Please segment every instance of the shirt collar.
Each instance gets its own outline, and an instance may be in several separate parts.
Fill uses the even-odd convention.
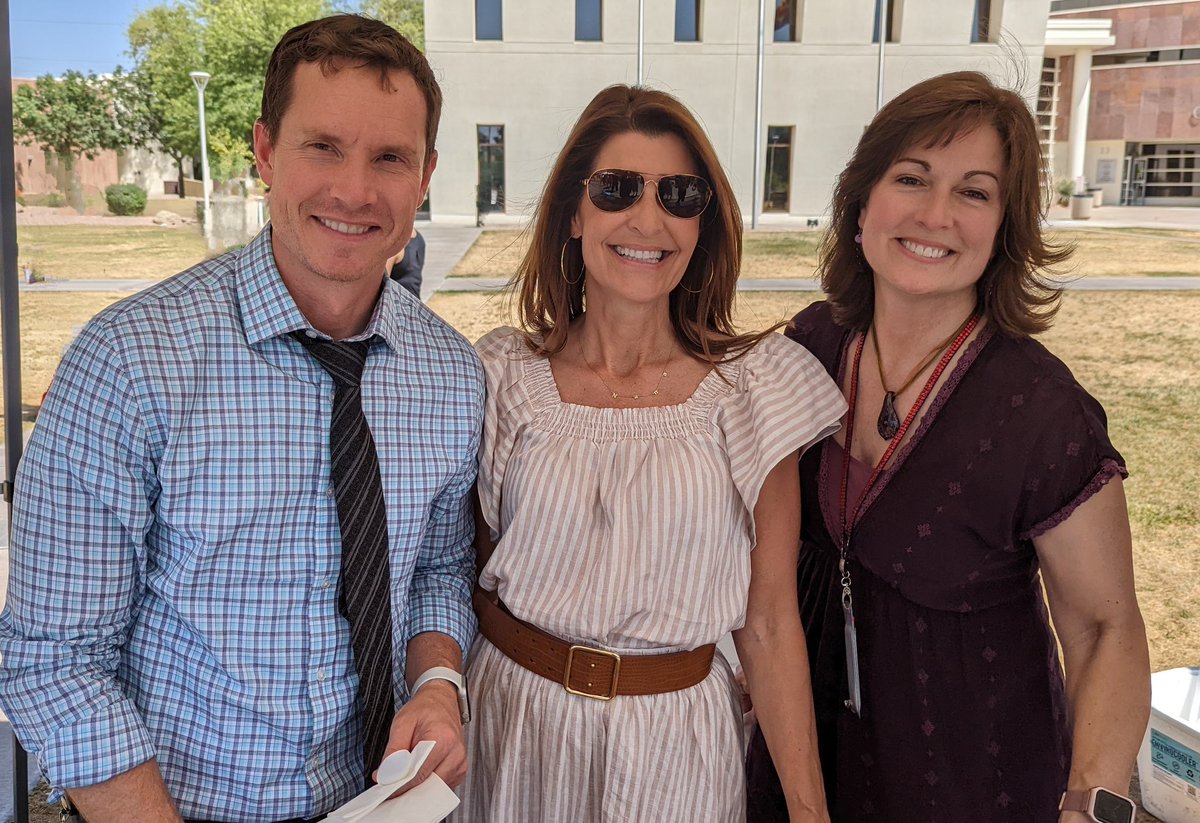
[[[284,284],[273,255],[271,244],[271,228],[269,224],[240,252],[236,263],[238,300],[247,341],[251,345],[298,330],[308,330],[312,328]],[[364,331],[350,339],[364,339],[377,334],[394,350],[398,350],[402,328],[413,310],[402,294],[402,287],[385,277],[385,286]]]

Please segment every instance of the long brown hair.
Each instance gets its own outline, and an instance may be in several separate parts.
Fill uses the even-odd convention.
[[[672,133],[683,141],[700,173],[711,185],[714,193],[704,213],[698,218],[701,222],[698,244],[679,285],[670,293],[670,317],[677,339],[689,355],[713,363],[745,352],[767,333],[736,334],[731,318],[742,251],[742,221],[733,191],[713,147],[696,119],[678,99],[664,92],[637,86],[613,85],[596,94],[573,127],[551,171],[533,221],[531,243],[512,280],[518,291],[518,317],[532,347],[549,356],[565,347],[570,321],[583,312],[585,275],[580,244],[570,242],[573,221],[585,192],[581,182],[595,170],[592,165],[605,143],[616,135],[633,132],[653,137]]]
[[[412,76],[426,103],[425,148],[424,160],[427,165],[434,151],[442,104],[442,93],[432,70],[424,55],[397,31],[383,22],[359,15],[339,14],[300,24],[286,32],[274,49],[268,63],[264,85],[260,119],[272,139],[277,136],[280,123],[291,101],[295,71],[300,63],[316,63],[326,77],[345,67],[365,67],[379,70],[383,88],[390,88],[389,72],[407,72]]]
[[[850,161],[838,179],[833,196],[832,224],[822,244],[819,273],[838,323],[856,330],[866,330],[874,312],[874,288],[870,270],[854,238],[859,231],[859,216],[872,188],[905,150],[915,145],[944,146],[984,125],[997,131],[1004,151],[1004,170],[1000,188],[1004,211],[992,255],[976,285],[978,304],[987,319],[1013,336],[1027,336],[1047,330],[1058,308],[1062,289],[1052,276],[1054,267],[1068,259],[1074,247],[1047,242],[1041,231],[1041,219],[1048,192],[1043,172],[1037,127],[1025,101],[1012,91],[998,87],[980,72],[964,71],[940,75],[914,85],[884,106],[866,129]]]

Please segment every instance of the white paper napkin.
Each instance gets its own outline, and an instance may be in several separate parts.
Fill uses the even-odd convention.
[[[327,823],[438,823],[458,806],[459,799],[436,774],[399,797],[388,801],[390,795],[402,788],[414,778],[435,746],[434,741],[421,741],[412,752],[398,751],[386,758],[377,771],[379,783],[368,789],[326,817]]]

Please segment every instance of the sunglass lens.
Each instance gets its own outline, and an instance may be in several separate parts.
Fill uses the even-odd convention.
[[[691,175],[675,175],[661,178],[658,183],[658,196],[665,210],[676,217],[687,219],[694,218],[703,212],[710,198],[710,187],[705,179]]]
[[[644,179],[639,173],[624,171],[603,171],[595,174],[588,180],[588,194],[591,201],[596,207],[604,211],[617,212],[631,207],[640,197],[644,188]]]

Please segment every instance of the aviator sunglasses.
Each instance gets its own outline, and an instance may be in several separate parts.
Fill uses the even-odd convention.
[[[621,169],[602,169],[594,172],[582,182],[593,205],[604,212],[619,212],[630,208],[642,197],[648,182],[654,182],[659,203],[669,215],[683,219],[692,219],[702,214],[711,199],[712,191],[708,181],[698,176],[686,174],[667,175],[648,181],[646,176],[639,172]]]

